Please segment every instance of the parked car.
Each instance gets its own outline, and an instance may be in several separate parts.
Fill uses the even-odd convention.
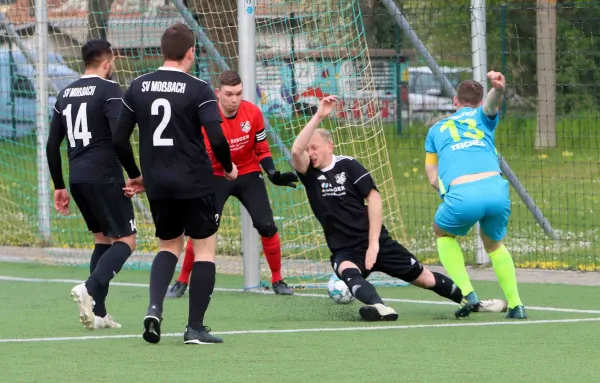
[[[36,68],[30,64],[22,52],[16,51],[11,52],[7,49],[0,49],[0,137],[13,138],[18,138],[35,132],[36,128],[37,109],[35,79]],[[49,84],[53,84],[55,89],[59,91],[80,77],[79,73],[69,68],[60,55],[54,52],[48,52],[48,78]],[[56,101],[56,96],[49,87],[48,110],[48,115],[50,119],[54,105]],[[33,53],[34,60],[37,54]]]
[[[442,86],[435,75],[427,65],[421,67],[412,67],[408,68],[408,83],[409,113],[410,119],[420,120],[424,122],[436,117],[448,114],[454,112],[452,97],[443,97]],[[455,89],[461,81],[472,77],[472,69],[463,67],[439,67]]]

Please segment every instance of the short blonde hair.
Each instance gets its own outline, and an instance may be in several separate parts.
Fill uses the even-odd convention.
[[[325,129],[321,128],[319,128],[315,130],[315,134],[319,134],[324,140],[331,144],[333,144],[333,137],[331,133]]]

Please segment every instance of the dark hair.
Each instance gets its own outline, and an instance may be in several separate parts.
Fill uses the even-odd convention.
[[[219,76],[218,81],[218,87],[220,88],[223,86],[236,86],[242,83],[242,80],[240,76],[236,71],[231,70],[227,70],[222,72]]]
[[[113,53],[111,45],[108,41],[104,40],[90,40],[82,46],[81,51],[83,61],[86,68],[91,68],[96,67],[101,64],[101,62],[109,57],[112,57]]]
[[[483,99],[483,86],[478,82],[474,80],[468,80],[461,82],[458,86],[456,96],[460,104],[465,105],[469,105],[475,107],[479,105]]]
[[[166,29],[161,38],[161,49],[164,60],[175,61],[181,61],[185,56],[189,49],[195,46],[195,36],[191,29],[182,23],[179,22]]]

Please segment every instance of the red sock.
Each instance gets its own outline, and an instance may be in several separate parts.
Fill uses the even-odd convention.
[[[270,268],[272,275],[272,283],[279,281],[283,279],[281,275],[281,251],[280,238],[278,232],[275,235],[269,238],[261,237],[263,248],[264,253]]]
[[[190,238],[187,243],[184,260],[180,274],[178,278],[178,282],[188,284],[190,275],[192,271],[194,263],[194,256],[193,243]]]

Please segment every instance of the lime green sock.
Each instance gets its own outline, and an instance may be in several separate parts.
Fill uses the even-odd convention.
[[[507,299],[509,309],[523,304],[519,296],[517,285],[516,274],[513,260],[507,248],[503,244],[499,249],[489,254],[490,260],[491,258],[493,268],[498,279],[500,285]]]
[[[456,238],[448,237],[437,238],[437,246],[440,260],[447,272],[449,276],[461,290],[464,297],[465,296],[474,291],[466,269],[465,262],[460,246],[456,240]]]

